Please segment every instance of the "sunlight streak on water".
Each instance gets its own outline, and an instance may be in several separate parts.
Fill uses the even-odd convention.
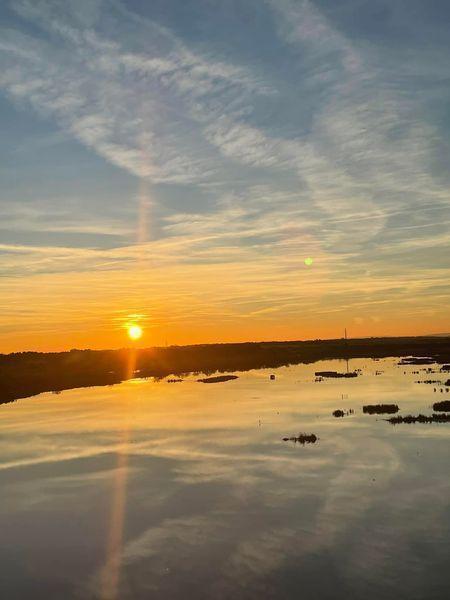
[[[102,575],[102,592],[101,596],[102,600],[116,600],[119,596],[119,586],[122,556],[123,544],[124,517],[126,504],[128,465],[128,451],[129,431],[128,427],[124,427],[117,451],[117,463],[111,499],[112,503],[111,510],[109,534],[105,564]]]
[[[129,428],[128,419],[125,419],[123,430],[118,432],[119,438],[117,453],[117,463],[113,485],[113,491],[111,497],[111,513],[105,565],[101,576],[102,582],[102,600],[116,600],[119,596],[119,587],[123,540],[124,515],[126,503],[127,483]],[[134,375],[137,357],[137,348],[131,348],[128,353],[127,360],[126,379],[131,380]]]
[[[46,394],[1,406],[0,468],[2,545],[0,559],[7,565],[13,547],[24,549],[16,558],[18,572],[6,568],[0,586],[2,597],[28,600],[52,597],[127,600],[143,597],[250,600],[263,597],[297,597],[299,588],[316,597],[364,597],[370,600],[394,600],[396,591],[413,600],[429,597],[440,600],[447,597],[446,563],[450,532],[447,516],[450,490],[447,472],[449,429],[446,424],[390,426],[381,415],[363,414],[363,405],[380,401],[399,404],[401,414],[429,412],[437,394],[430,385],[418,385],[417,366],[397,366],[397,359],[350,361],[349,369],[362,368],[361,375],[353,379],[315,381],[315,371],[346,370],[345,360],[238,373],[239,379],[211,385],[200,384],[196,373],[175,384],[149,379],[132,379],[119,385],[68,390],[58,395]],[[317,443],[304,446],[281,440],[301,432],[317,434]],[[129,353],[126,369],[135,372],[136,350]],[[355,412],[337,420],[332,414],[335,409]]]

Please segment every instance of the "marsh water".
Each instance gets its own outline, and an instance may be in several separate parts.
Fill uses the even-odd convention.
[[[383,415],[364,414],[363,404],[398,403],[401,414],[431,414],[433,402],[450,398],[442,385],[415,383],[427,379],[446,380],[442,373],[427,374],[424,366],[398,366],[399,359],[351,360],[349,369],[362,369],[357,378],[315,380],[315,371],[346,370],[345,360],[237,373],[238,379],[208,385],[198,382],[199,374],[175,382],[135,379],[115,386],[86,388],[44,394],[0,406],[0,505],[1,559],[0,597],[7,599],[61,599],[118,600],[163,598],[167,600],[307,598],[328,599],[442,599],[450,597],[449,557],[450,553],[450,424],[443,423],[390,425]],[[282,440],[302,432],[318,436],[316,443],[302,444]],[[355,412],[340,419],[331,414],[337,409]]]

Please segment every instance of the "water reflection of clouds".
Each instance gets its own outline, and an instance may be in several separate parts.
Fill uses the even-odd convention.
[[[342,420],[333,419],[330,411],[346,403],[358,409],[367,399],[393,397],[410,408],[429,402],[428,390],[394,370],[383,377],[362,376],[358,381],[316,385],[306,380],[298,383],[300,376],[319,367],[314,365],[283,369],[275,384],[255,375],[210,389],[190,381],[177,388],[161,384],[142,385],[134,398],[129,385],[69,392],[57,399],[46,394],[22,405],[7,406],[4,412],[9,426],[2,442],[5,460],[0,466],[0,482],[7,485],[0,521],[12,515],[24,518],[24,526],[7,524],[6,539],[16,536],[38,552],[39,544],[27,536],[26,525],[35,518],[48,527],[49,535],[41,575],[51,577],[52,560],[60,553],[70,560],[95,599],[101,586],[112,488],[119,475],[117,452],[127,453],[123,539],[120,549],[119,599],[128,600],[140,593],[159,593],[171,598],[272,597],[275,589],[288,598],[301,578],[304,591],[332,598],[350,587],[362,596],[370,583],[381,597],[385,589],[398,584],[398,556],[402,554],[403,575],[407,565],[416,570],[411,580],[422,593],[424,573],[442,558],[439,547],[423,540],[425,535],[443,545],[449,540],[449,530],[440,530],[437,519],[444,523],[449,483],[442,478],[446,429],[433,427],[400,429],[361,413]],[[67,520],[81,523],[83,532],[89,531],[87,560],[77,565],[78,547],[67,548],[58,530],[49,526],[56,513],[56,523]],[[302,447],[280,441],[284,433],[296,433],[301,428],[318,434],[320,440],[314,446]],[[417,543],[428,544],[429,554],[418,561]],[[126,448],[119,442],[124,423],[130,430]],[[43,413],[37,427],[33,419],[42,403]],[[385,578],[385,588],[380,588],[376,578]],[[416,598],[412,584],[405,587]],[[351,394],[343,401],[342,392]]]

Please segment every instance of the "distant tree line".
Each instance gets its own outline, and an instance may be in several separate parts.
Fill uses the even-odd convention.
[[[58,391],[71,388],[115,384],[131,377],[155,377],[160,378],[176,374],[244,371],[259,368],[275,368],[281,366],[302,363],[309,363],[325,359],[341,359],[365,357],[379,358],[391,356],[431,356],[441,363],[450,362],[450,337],[405,337],[401,338],[373,338],[278,342],[272,342],[158,347],[139,350],[128,349],[95,351],[91,350],[72,350],[67,352],[51,353],[26,352],[0,355],[0,404],[47,391]]]

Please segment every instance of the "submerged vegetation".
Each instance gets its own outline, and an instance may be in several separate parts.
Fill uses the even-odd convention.
[[[353,414],[354,414],[354,410],[352,409],[345,411],[341,409],[336,409],[338,410],[333,411],[332,415],[335,417],[339,418]]]
[[[235,375],[221,375],[223,376],[218,376],[210,377],[199,379],[196,381],[203,383],[211,384],[212,383],[218,383],[237,379],[239,377]]]
[[[443,401],[437,402],[433,404],[433,410],[438,411],[450,411],[450,400],[447,400]]]
[[[363,412],[369,414],[385,414],[398,413],[399,409],[398,405],[394,404],[377,404],[373,405],[369,405],[363,406]]]
[[[342,373],[334,371],[319,371],[314,373],[316,377],[327,378],[353,378],[358,376],[358,372],[354,372]]]
[[[306,444],[313,444],[317,442],[318,438],[315,434],[313,434],[299,433],[298,436],[286,437],[282,438],[283,441],[291,441],[295,443],[299,443],[303,445]]]
[[[399,363],[399,365],[427,365],[436,363],[436,360],[432,357],[404,357]]]
[[[430,415],[426,415],[420,414],[416,416],[411,415],[405,416],[398,416],[387,419],[387,421],[394,425],[396,424],[405,423],[409,424],[416,423],[431,423],[436,422],[440,423],[445,422],[450,422],[450,414],[435,414]]]
[[[332,413],[334,417],[344,417],[345,413],[343,410],[337,409]]]

